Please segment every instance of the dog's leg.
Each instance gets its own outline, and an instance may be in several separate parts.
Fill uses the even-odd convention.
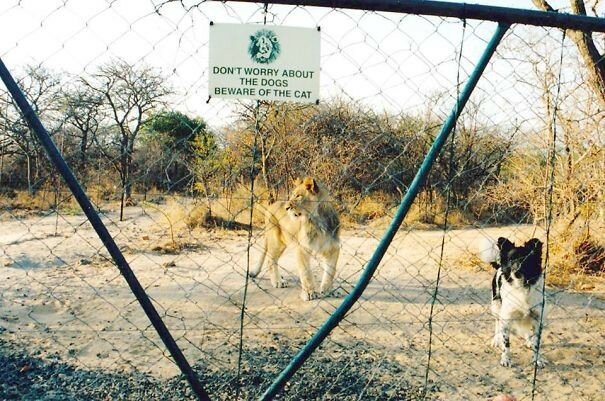
[[[320,294],[323,296],[327,296],[331,294],[333,285],[333,281],[335,276],[338,259],[340,250],[338,244],[336,244],[327,252],[322,255],[324,259],[324,269],[322,279],[320,286]]]
[[[500,318],[501,300],[493,300],[491,305],[491,309],[492,313],[495,317],[495,327],[494,334],[491,345],[497,348],[502,348],[503,344],[502,343],[502,333],[500,327]]]
[[[300,276],[302,290],[301,293],[301,298],[306,301],[312,300],[318,298],[318,294],[315,289],[315,282],[309,265],[310,261],[310,255],[308,251],[303,248],[304,247],[299,246],[297,250],[298,266],[299,278]]]
[[[540,368],[544,367],[546,363],[546,359],[542,357],[539,353],[538,346],[538,338],[537,334],[533,334],[530,338],[529,341],[531,342],[531,346],[533,357],[532,362],[535,364]]]
[[[527,340],[529,345],[532,350],[533,358],[533,363],[537,365],[540,368],[544,367],[546,361],[539,353],[539,340],[538,332],[540,328],[539,316],[532,311],[531,317],[532,321],[532,330]]]
[[[500,319],[499,325],[500,327],[502,346],[502,352],[500,362],[501,365],[505,367],[510,367],[512,363],[511,364],[510,341],[510,329],[511,323],[509,319]]]
[[[499,319],[495,319],[495,324],[494,337],[493,335],[491,346],[497,348],[502,348],[503,344],[502,343],[502,333],[500,329]]]

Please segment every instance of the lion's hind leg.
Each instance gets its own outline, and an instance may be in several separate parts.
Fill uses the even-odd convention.
[[[277,232],[272,234],[268,232],[266,239],[266,248],[269,259],[269,264],[268,268],[270,273],[270,278],[272,285],[276,288],[283,288],[287,287],[287,282],[280,275],[278,261],[286,248],[286,246],[279,236]]]
[[[309,251],[300,246],[297,247],[298,271],[301,282],[302,291],[301,292],[301,298],[306,301],[317,299],[319,295],[316,291],[315,281],[312,273],[310,267],[310,255]]]
[[[326,251],[321,254],[323,261],[323,273],[322,280],[320,286],[320,292],[322,296],[327,296],[332,295],[332,290],[334,278],[336,273],[336,269],[340,251],[339,244],[335,244]]]
[[[262,244],[261,253],[259,257],[259,259],[255,267],[254,267],[248,272],[249,276],[253,278],[257,277],[260,272],[262,269],[266,255],[267,251],[267,240],[265,236],[263,236],[262,240]]]

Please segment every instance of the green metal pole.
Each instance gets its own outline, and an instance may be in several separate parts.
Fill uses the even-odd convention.
[[[340,322],[353,305],[359,298],[366,288],[411,206],[416,196],[419,192],[430,170],[441,150],[482,74],[500,42],[510,25],[506,24],[499,24],[494,34],[460,94],[454,107],[432,145],[393,218],[389,226],[351,293],[344,299],[342,303],[292,360],[260,398],[260,400],[271,400],[281,391],[287,382],[303,364],[314,351]]]
[[[0,77],[18,106],[23,116],[44,148],[53,163],[67,184],[92,226],[110,254],[127,283],[178,366],[187,379],[194,393],[200,401],[207,401],[211,400],[166,326],[117,245],[90,201],[53,141],[48,132],[29,103],[2,60],[0,58]]]

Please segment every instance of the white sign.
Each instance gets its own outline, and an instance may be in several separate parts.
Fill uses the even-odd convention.
[[[210,24],[209,61],[209,96],[214,97],[315,103],[319,102],[320,34],[319,29],[247,24]]]

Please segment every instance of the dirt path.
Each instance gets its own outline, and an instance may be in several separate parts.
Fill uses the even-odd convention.
[[[489,347],[494,323],[489,311],[491,273],[480,268],[469,268],[480,237],[503,235],[524,240],[535,234],[532,226],[450,231],[446,237],[438,291],[433,305],[443,234],[439,231],[401,231],[385,256],[378,272],[358,303],[312,359],[336,364],[346,354],[364,353],[371,377],[358,378],[360,382],[376,387],[376,377],[386,383],[404,382],[422,388],[427,377],[432,396],[444,400],[485,400],[501,391],[514,393],[520,401],[531,399],[533,372],[529,351],[516,336],[512,340],[513,368],[499,367],[499,352]],[[88,224],[79,216],[48,217],[0,221],[0,337],[82,367],[118,372],[135,370],[166,378],[178,374],[175,366],[165,354],[163,346]],[[162,216],[148,209],[131,208],[126,222],[119,223],[111,213],[104,220],[189,360],[217,369],[234,367],[239,341],[240,317],[248,257],[246,232],[181,232],[178,242],[185,245],[178,253],[166,253],[169,230]],[[548,318],[541,349],[550,363],[537,374],[535,400],[602,400],[605,389],[605,305],[602,286],[589,294],[547,289]],[[303,303],[299,298],[299,285],[292,251],[287,251],[281,262],[290,288],[272,289],[266,274],[249,283],[243,333],[245,348],[285,353],[284,362],[321,325],[342,300],[338,297]],[[376,245],[381,231],[359,230],[344,232],[337,284],[345,291],[350,290]],[[317,370],[306,373],[309,381],[322,380],[335,387],[340,377],[317,377]],[[283,366],[259,366],[263,372],[276,372]],[[259,251],[254,245],[249,256],[253,264]],[[345,363],[340,373],[350,381]]]

